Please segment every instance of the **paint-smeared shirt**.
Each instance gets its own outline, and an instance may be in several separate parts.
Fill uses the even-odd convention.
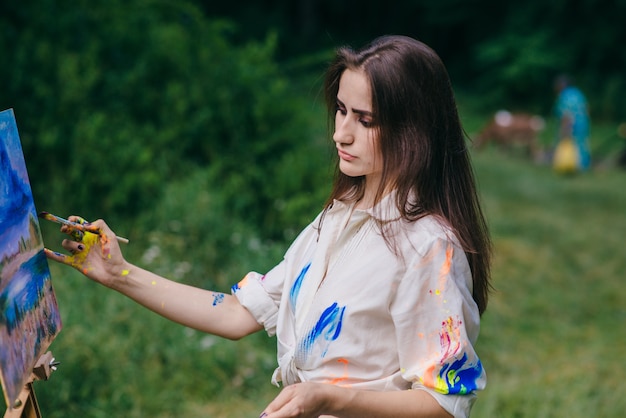
[[[466,256],[452,233],[431,215],[414,222],[402,221],[389,195],[378,207],[368,210],[355,210],[353,206],[336,200],[324,216],[319,216],[299,236],[290,247],[281,263],[264,275],[252,272],[233,287],[233,293],[270,335],[276,334],[278,343],[278,366],[272,379],[273,383],[319,382],[366,390],[384,391],[413,389],[428,391],[453,417],[468,417],[476,392],[484,388],[487,376],[473,347],[479,332],[479,311],[472,297],[472,278]],[[379,232],[376,219],[387,223],[398,247],[395,255]]]

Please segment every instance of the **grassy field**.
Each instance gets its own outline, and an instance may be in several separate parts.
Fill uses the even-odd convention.
[[[626,288],[623,283],[626,270],[626,251],[623,242],[626,225],[626,172],[602,163],[590,173],[567,177],[557,175],[547,166],[536,165],[518,156],[508,156],[492,148],[474,155],[476,170],[495,246],[493,273],[494,290],[483,323],[477,349],[488,372],[488,388],[480,394],[472,417],[534,418],[543,417],[622,417],[626,408]],[[239,342],[222,341],[170,323],[138,307],[121,296],[90,283],[68,269],[51,266],[65,327],[51,348],[61,365],[50,381],[34,385],[45,417],[255,417],[277,392],[268,382],[275,363],[274,342],[260,334]]]
[[[547,167],[535,166],[520,160],[504,158],[492,151],[489,155],[477,155],[475,159],[487,213],[495,242],[495,261],[493,271],[495,291],[484,319],[478,348],[488,372],[489,384],[476,405],[474,417],[621,417],[626,409],[626,399],[618,394],[626,393],[624,374],[626,370],[626,289],[623,282],[626,271],[626,251],[623,242],[626,225],[626,192],[623,186],[626,173],[608,169],[599,169],[587,174],[571,177],[557,176]]]

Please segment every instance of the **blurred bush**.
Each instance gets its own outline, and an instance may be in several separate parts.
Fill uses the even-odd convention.
[[[3,5],[1,45],[6,64],[0,70],[1,79],[7,80],[0,102],[1,107],[14,107],[37,206],[48,211],[79,213],[87,217],[128,218],[152,207],[159,201],[165,183],[189,176],[196,168],[210,166],[213,177],[223,181],[221,192],[230,196],[229,203],[233,210],[246,214],[249,220],[263,224],[265,208],[273,206],[267,168],[282,164],[290,151],[312,140],[309,112],[302,110],[302,97],[293,97],[289,81],[273,58],[277,38],[270,33],[262,40],[237,44],[228,40],[238,32],[234,25],[224,21],[208,20],[191,2],[125,1],[114,0],[110,2],[76,2],[28,1],[18,6]]]

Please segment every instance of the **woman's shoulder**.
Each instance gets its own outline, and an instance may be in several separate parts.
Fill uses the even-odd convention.
[[[318,213],[310,223],[306,225],[303,229],[292,242],[287,251],[287,254],[296,252],[300,251],[304,248],[308,247],[317,242],[319,237],[319,232],[325,216],[325,212],[323,211]]]
[[[447,236],[451,232],[451,228],[446,220],[438,216],[429,214],[421,217],[415,220],[404,220],[402,223],[404,229],[412,233],[419,234],[424,234],[439,237]]]
[[[425,252],[436,243],[446,242],[458,247],[459,242],[451,227],[443,218],[433,215],[426,215],[416,220],[412,221],[405,220],[401,221],[401,228],[402,232],[399,238],[406,240],[412,250],[418,249]]]

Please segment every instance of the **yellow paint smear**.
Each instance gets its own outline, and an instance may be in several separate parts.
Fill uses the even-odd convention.
[[[72,256],[67,257],[68,264],[86,274],[90,269],[84,265],[88,254],[90,250],[98,241],[99,236],[98,235],[86,232],[83,237],[82,242],[84,249]]]

